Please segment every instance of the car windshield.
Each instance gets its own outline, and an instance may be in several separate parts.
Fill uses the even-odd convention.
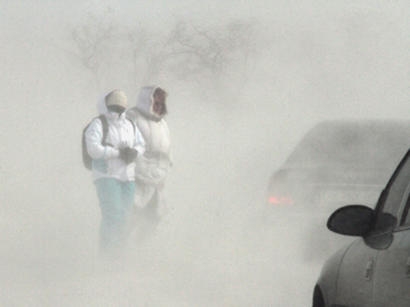
[[[339,165],[353,169],[362,168],[370,169],[385,168],[393,169],[397,163],[409,147],[409,142],[403,140],[410,140],[410,123],[405,121],[401,122],[375,121],[356,122],[352,121],[330,121],[319,124],[309,131],[286,161],[286,165],[310,167],[319,166],[335,166]]]

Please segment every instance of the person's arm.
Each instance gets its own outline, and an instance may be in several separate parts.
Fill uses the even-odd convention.
[[[133,148],[138,151],[138,155],[143,155],[145,151],[146,147],[146,144],[144,139],[140,131],[135,123],[134,122],[135,128],[135,144]]]
[[[89,126],[85,133],[85,138],[87,146],[87,150],[92,159],[96,160],[97,159],[107,159],[119,157],[119,150],[109,145],[103,145],[102,143],[103,133],[102,124],[100,119],[95,119]]]

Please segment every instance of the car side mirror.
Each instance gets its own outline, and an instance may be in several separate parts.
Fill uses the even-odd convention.
[[[376,219],[371,231],[364,237],[364,239],[367,245],[375,249],[379,249],[379,250],[388,248],[393,241],[393,231],[397,223],[397,218],[389,213],[381,213]]]
[[[397,224],[397,218],[392,215],[393,214],[387,213],[383,213],[378,216],[377,215],[376,222],[374,228],[375,228],[375,232],[381,233],[386,232],[390,232],[394,229]]]
[[[374,210],[366,206],[360,205],[347,205],[336,210],[328,219],[327,224],[328,229],[336,233],[345,235],[356,236],[364,236],[370,231],[374,218],[375,214]]]

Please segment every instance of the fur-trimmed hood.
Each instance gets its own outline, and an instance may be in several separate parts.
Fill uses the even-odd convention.
[[[160,88],[159,86],[151,85],[153,86],[148,86],[142,87],[139,93],[137,100],[136,106],[131,109],[135,109],[137,110],[143,115],[154,121],[160,121],[167,113],[167,104],[165,101],[165,110],[163,114],[161,115],[153,111],[153,95],[156,89]]]

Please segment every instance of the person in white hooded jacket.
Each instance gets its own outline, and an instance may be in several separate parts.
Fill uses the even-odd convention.
[[[137,100],[137,104],[127,112],[127,117],[131,119],[140,130],[146,143],[146,149],[144,153],[136,162],[136,185],[135,204],[137,217],[136,226],[140,228],[140,234],[144,235],[155,228],[164,212],[166,207],[163,192],[166,179],[172,164],[171,157],[171,147],[170,132],[167,123],[164,118],[167,113],[167,106],[166,102],[167,94],[165,90],[158,86],[146,86],[141,88]]]
[[[102,216],[100,228],[100,247],[103,252],[107,251],[116,250],[124,244],[128,235],[127,224],[132,214],[135,190],[135,161],[138,156],[143,154],[145,149],[145,142],[139,130],[130,120],[126,118],[127,98],[124,92],[120,90],[114,90],[105,96],[103,105],[99,105],[100,111],[106,117],[108,128],[106,136],[103,141],[103,125],[99,118],[94,119],[85,131],[85,140],[88,153],[92,159],[92,172],[98,196]]]

